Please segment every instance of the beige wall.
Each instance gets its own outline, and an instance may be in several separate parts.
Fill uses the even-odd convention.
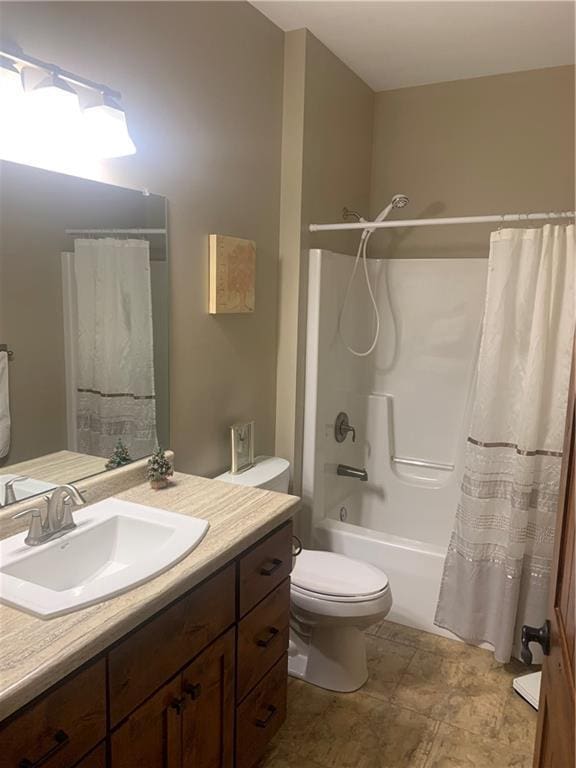
[[[346,252],[352,252],[356,238],[349,233],[309,234],[309,223],[340,220],[344,205],[367,213],[369,205],[370,173],[374,95],[371,89],[307,30],[297,30],[286,34],[284,84],[284,115],[282,157],[282,189],[280,243],[280,279],[276,452],[293,462],[293,487],[297,493],[300,487],[303,416],[306,291],[307,285],[307,250],[312,247],[323,247]]]
[[[396,192],[410,196],[410,206],[392,214],[398,218],[411,218],[561,210],[574,210],[574,67],[559,67],[416,87],[378,93],[376,99],[370,212],[375,216]],[[371,241],[372,255],[415,257],[471,257],[488,255],[489,233],[495,225],[461,225],[376,233]]]
[[[172,315],[171,344],[172,442],[179,470],[201,474],[215,473],[229,465],[228,426],[236,420],[255,419],[257,452],[274,451],[277,300],[277,273],[283,49],[283,33],[246,2],[123,2],[3,3],[1,9],[2,36],[20,45],[26,52],[93,79],[105,82],[122,92],[138,154],[105,164],[102,179],[167,195],[169,202]],[[257,242],[257,295],[255,315],[211,317],[207,313],[207,237],[213,231],[253,239]]]

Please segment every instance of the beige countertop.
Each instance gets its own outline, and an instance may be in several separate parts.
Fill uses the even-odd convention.
[[[203,580],[294,514],[300,499],[296,497],[175,473],[173,485],[160,491],[152,491],[147,484],[141,484],[119,494],[120,498],[209,520],[210,529],[198,547],[181,561],[164,573],[117,597],[63,616],[44,620],[0,603],[0,721],[14,712],[112,644],[175,599]]]

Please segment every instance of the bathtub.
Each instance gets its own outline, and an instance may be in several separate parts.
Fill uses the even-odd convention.
[[[393,604],[387,619],[405,625],[455,639],[453,634],[434,625],[433,621],[441,579],[446,549],[436,545],[427,544],[325,517],[313,527],[313,544],[315,548],[339,553],[374,565],[386,573],[392,590]]]
[[[306,341],[305,412],[303,442],[302,496],[307,512],[307,542],[315,548],[333,551],[373,564],[388,575],[394,601],[389,620],[447,637],[455,636],[433,624],[447,548],[458,504],[487,272],[486,259],[370,259],[368,267],[380,312],[381,332],[373,354],[356,358],[346,349],[341,332],[341,312],[353,263],[349,256],[314,249],[310,252]],[[373,316],[365,285],[358,279],[351,290],[346,333],[356,349],[363,349],[372,336]],[[336,440],[335,421],[345,411],[357,439]],[[367,483],[337,475],[339,463],[367,469]]]

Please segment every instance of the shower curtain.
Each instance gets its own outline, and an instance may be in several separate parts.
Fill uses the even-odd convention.
[[[110,456],[120,437],[134,459],[150,454],[157,443],[153,351],[153,337],[149,245],[146,240],[76,239],[73,262],[77,294],[78,357],[77,370],[77,423],[78,451],[104,457]]]
[[[521,627],[524,623],[539,627],[545,620],[557,508],[572,347],[575,322],[575,228],[548,225],[540,229],[506,229],[492,233],[485,309],[471,427],[465,450],[465,467],[453,534],[448,548],[435,622],[473,644],[486,641],[494,647],[496,660],[507,663],[512,653],[519,655]]]

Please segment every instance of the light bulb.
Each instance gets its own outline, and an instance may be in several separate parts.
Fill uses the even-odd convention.
[[[100,103],[85,108],[83,112],[84,121],[87,137],[94,152],[101,158],[110,158],[136,154],[136,148],[129,134],[125,113],[121,107],[112,99],[108,95],[102,94]]]

